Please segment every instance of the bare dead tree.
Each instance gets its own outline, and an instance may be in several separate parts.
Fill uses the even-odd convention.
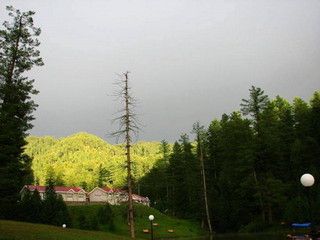
[[[116,84],[118,85],[119,89],[116,95],[124,105],[124,108],[118,112],[120,116],[119,116],[113,120],[119,122],[119,130],[111,134],[119,138],[123,138],[125,143],[126,157],[127,178],[128,196],[128,211],[129,229],[131,238],[135,240],[135,229],[134,224],[133,205],[132,192],[133,186],[132,171],[131,148],[132,139],[132,135],[137,133],[139,129],[139,125],[136,119],[136,115],[133,110],[134,109],[135,101],[130,92],[129,81],[129,71],[119,75],[119,80]]]
[[[210,216],[208,204],[207,191],[206,178],[204,164],[204,147],[203,140],[205,133],[204,127],[200,126],[199,122],[198,122],[193,125],[193,131],[196,135],[196,140],[198,149],[198,157],[200,165],[200,169],[202,184],[202,188],[204,200],[206,217],[208,227],[210,235],[212,235],[213,231],[212,229]]]

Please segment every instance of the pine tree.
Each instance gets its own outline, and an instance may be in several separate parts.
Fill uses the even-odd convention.
[[[252,119],[253,126],[255,133],[255,149],[256,157],[255,162],[253,168],[253,174],[258,193],[259,202],[262,219],[265,222],[265,205],[262,191],[260,186],[265,179],[264,173],[266,169],[266,165],[263,161],[263,157],[264,147],[261,141],[261,115],[264,109],[266,109],[269,103],[268,96],[263,93],[265,92],[258,87],[252,86],[249,91],[250,95],[249,99],[242,99],[242,103],[240,104],[242,113],[245,115],[251,115]]]
[[[19,198],[18,193],[25,183],[30,183],[32,179],[30,164],[30,158],[23,154],[27,132],[32,126],[31,121],[35,118],[31,115],[37,106],[31,99],[31,95],[39,93],[33,87],[33,81],[24,76],[24,73],[29,70],[34,66],[39,66],[43,65],[42,59],[39,57],[40,53],[37,49],[40,43],[37,38],[41,31],[33,25],[33,18],[34,12],[30,11],[26,12],[22,12],[11,7],[7,7],[11,21],[3,23],[4,28],[0,30],[0,176],[1,180],[0,185],[0,217],[12,217],[13,213],[12,209]]]
[[[103,164],[100,164],[98,168],[98,172],[97,175],[98,173],[97,185],[98,187],[102,187],[106,186],[106,184],[110,179],[110,173],[106,168],[101,165]]]
[[[320,146],[320,143],[320,104],[320,91],[316,91],[313,95],[313,96],[310,102],[311,108],[311,124],[313,131],[312,130],[312,135],[316,140]]]
[[[47,180],[47,184],[43,202],[42,205],[41,218],[41,222],[44,223],[53,225],[60,226],[64,224],[70,225],[70,218],[67,207],[64,201],[63,200],[62,196],[56,193],[54,187],[54,180],[50,178],[48,179]]]
[[[202,196],[201,191],[201,186],[200,167],[198,163],[197,159],[193,151],[193,147],[191,143],[187,134],[183,134],[180,138],[182,154],[182,158],[184,165],[184,183],[186,188],[187,196],[187,202],[185,203],[187,207],[187,211],[185,213],[185,217],[197,219],[201,219],[201,215],[203,207],[202,200],[200,196]]]
[[[171,191],[169,203],[169,207],[170,205],[172,215],[177,216],[184,216],[188,209],[187,202],[187,197],[188,193],[185,181],[185,163],[182,157],[182,152],[180,144],[176,141],[173,146],[173,150],[171,155],[169,159],[169,167],[168,172],[169,170],[170,193]]]

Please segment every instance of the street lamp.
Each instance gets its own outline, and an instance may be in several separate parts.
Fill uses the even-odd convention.
[[[312,186],[313,186],[315,181],[313,176],[311,174],[307,173],[301,176],[300,181],[303,186],[308,188]],[[313,221],[313,217],[311,204],[310,193],[310,189],[307,189],[307,196],[309,208],[309,217],[311,222]]]
[[[154,216],[153,215],[149,215],[149,217],[151,228],[151,240],[154,240],[153,231],[153,224]]]

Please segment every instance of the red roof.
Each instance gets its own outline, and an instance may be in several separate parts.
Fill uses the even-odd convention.
[[[58,186],[54,186],[54,190],[57,192],[67,192],[71,190],[73,190],[75,192],[83,191],[83,189],[79,187],[72,187]],[[31,191],[34,191],[36,189],[40,192],[45,192],[46,188],[46,186],[40,186],[28,185],[23,186],[27,188]]]
[[[111,192],[113,190],[111,188],[105,187],[100,188],[107,192]]]

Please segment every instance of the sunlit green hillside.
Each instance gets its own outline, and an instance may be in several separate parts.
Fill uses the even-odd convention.
[[[113,145],[94,135],[86,133],[78,133],[67,137],[58,139],[49,136],[41,137],[32,136],[27,138],[28,143],[25,150],[26,153],[33,158],[32,166],[36,182],[40,184],[44,184],[49,171],[54,173],[55,178],[66,185],[85,186],[90,189],[97,185],[99,175],[103,172],[105,183],[110,186],[111,180],[113,187],[118,187],[124,185],[126,176],[125,165],[125,157],[123,145]],[[134,145],[132,150],[133,166],[133,173],[135,180],[139,179],[150,170],[155,163],[161,156],[159,150],[160,142],[139,142]]]

